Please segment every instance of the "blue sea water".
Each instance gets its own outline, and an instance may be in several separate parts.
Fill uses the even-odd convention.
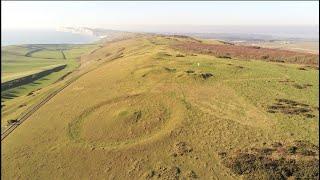
[[[54,30],[48,29],[44,30],[2,30],[1,33],[1,46],[11,45],[28,44],[76,44],[91,43],[95,41],[99,40],[99,38],[95,36],[88,35],[82,34],[76,34],[69,32],[62,32]]]

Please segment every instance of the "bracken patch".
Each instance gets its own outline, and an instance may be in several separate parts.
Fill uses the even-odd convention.
[[[196,42],[183,42],[173,46],[174,49],[181,50],[185,52],[191,52],[196,53],[213,55],[217,57],[230,59],[232,57],[243,59],[256,59],[273,62],[289,63],[306,64],[310,65],[314,67],[319,66],[319,56],[316,54],[297,52],[286,50],[275,49],[258,47],[254,46],[233,45],[223,44],[208,44]]]
[[[303,89],[314,86],[310,84],[293,84],[293,88],[294,87],[298,89]]]
[[[230,168],[232,172],[238,175],[243,175],[245,179],[319,179],[319,159],[318,157],[319,153],[318,146],[315,145],[307,141],[295,141],[292,143],[284,145],[278,142],[272,144],[268,147],[251,148],[250,150],[237,150],[228,154],[224,152],[219,154],[222,159],[223,163],[226,167]]]
[[[173,150],[173,156],[182,156],[187,153],[192,152],[193,149],[185,142],[179,142],[175,144],[174,143]]]
[[[201,73],[200,75],[203,79],[207,79],[213,76],[213,74],[211,73]]]
[[[153,170],[152,170],[146,173],[145,176],[146,179],[159,179],[174,180],[178,180],[181,174],[181,171],[179,167],[173,166],[164,167],[166,166],[160,166]]]
[[[267,112],[272,113],[281,113],[289,115],[302,115],[308,118],[316,117],[312,114],[312,110],[309,105],[291,100],[285,99],[276,99],[277,102],[272,105],[268,106],[268,108]]]

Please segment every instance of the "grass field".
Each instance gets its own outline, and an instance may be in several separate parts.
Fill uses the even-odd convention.
[[[8,125],[7,121],[10,120],[15,119],[22,113],[48,94],[49,92],[54,90],[57,83],[54,83],[60,79],[60,78],[76,69],[79,65],[79,59],[80,55],[94,48],[98,45],[22,45],[20,46],[6,46],[2,48],[2,60],[1,64],[2,68],[2,77],[1,81],[4,82],[40,72],[60,65],[67,64],[66,68],[60,71],[52,73],[31,83],[1,92],[2,115],[1,126],[1,133]],[[61,49],[66,52],[66,59],[62,58]]]
[[[1,76],[2,74],[2,82],[19,77],[21,77],[21,75],[30,74],[34,72],[42,70],[48,68],[48,67],[66,63],[65,61],[59,60],[53,60],[41,59],[29,57],[12,55],[4,55],[3,60],[1,65],[3,70]]]
[[[42,51],[38,51],[31,54],[33,55],[30,56],[38,58],[55,59],[64,59],[64,55],[61,53],[64,51],[60,50],[61,51],[57,50],[40,50]]]
[[[234,171],[232,158],[225,160],[228,155],[240,150],[267,147],[276,142],[283,144],[282,151],[286,151],[287,145],[300,140],[319,146],[319,70],[299,64],[279,63],[237,58],[231,59],[177,50],[171,47],[182,42],[195,42],[192,38],[143,35],[137,37],[105,44],[93,50],[92,45],[82,48],[64,51],[67,58],[74,58],[84,52],[80,60],[81,65],[74,81],[33,114],[2,142],[2,178],[7,179],[168,179],[237,179],[246,178],[251,175],[241,161],[236,161],[239,171]],[[316,177],[305,172],[310,166],[297,166],[299,171],[285,176],[298,177]],[[265,167],[257,166],[253,173],[257,179],[270,177],[264,171],[271,172]],[[296,162],[300,163],[298,150],[293,152],[290,145],[292,156],[279,155],[288,158],[295,158]],[[66,78],[57,84],[44,87],[47,92],[66,82]],[[12,99],[12,105],[21,100],[33,100],[29,97]],[[310,160],[320,160],[313,154],[304,159]],[[272,177],[284,177],[285,175],[276,174]],[[277,149],[271,148],[271,152],[278,153]],[[274,159],[266,159],[275,163]]]
[[[292,50],[302,52],[307,52],[319,54],[319,42],[317,41],[297,41],[287,42],[279,41],[276,41],[272,42],[263,42],[253,43],[255,44],[262,47],[276,48],[283,49]],[[248,42],[247,44],[249,44]]]

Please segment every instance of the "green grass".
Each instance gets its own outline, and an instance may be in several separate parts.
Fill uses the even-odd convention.
[[[319,105],[319,85],[318,81],[319,71],[314,69],[298,70],[299,65],[274,63],[255,60],[225,59],[207,55],[182,53],[170,48],[170,44],[175,43],[177,38],[146,36],[136,38],[111,43],[101,47],[88,45],[88,49],[76,48],[64,51],[67,57],[75,58],[77,53],[88,52],[81,59],[82,64],[79,69],[84,74],[66,88],[37,111],[2,142],[3,172],[2,177],[7,179],[35,177],[45,179],[52,177],[60,179],[101,179],[105,178],[136,179],[160,175],[164,178],[188,178],[190,174],[201,179],[241,179],[222,163],[219,152],[231,153],[240,149],[249,149],[276,142],[290,143],[296,140],[304,140],[315,144],[319,143],[319,114],[317,109]],[[277,103],[276,99],[287,99],[308,105],[314,117],[307,118],[302,114],[268,113],[268,107]],[[23,96],[11,101],[11,111],[15,111],[14,102],[25,100],[31,101],[33,97]],[[296,89],[295,83],[312,85],[302,89]],[[56,88],[52,85],[44,85],[45,93]],[[202,73],[211,73],[213,77],[203,78]],[[290,83],[283,83],[286,79],[290,79]],[[176,57],[181,53],[184,57]],[[178,40],[184,41],[183,37]]]
[[[63,59],[63,56],[61,51],[59,50],[42,50],[35,52],[30,55],[33,57],[39,58],[52,59]]]
[[[27,46],[12,45],[13,46],[6,46],[1,48],[1,49],[4,53],[2,54],[13,54],[23,56],[27,54],[28,52],[32,50],[32,48],[28,48]]]
[[[64,53],[67,59],[74,58],[76,58],[83,54],[87,52],[89,52],[94,49],[98,47],[97,46],[96,44],[89,44],[87,45],[77,45],[73,46],[73,48],[66,50],[64,50]]]
[[[93,44],[91,45],[33,45],[11,46],[6,46],[2,48],[2,60],[1,64],[2,70],[2,82],[7,80],[26,75],[46,69],[55,65],[65,64],[69,64],[73,67],[74,62],[73,61],[81,55],[95,48],[97,45]],[[24,55],[29,52],[35,50],[33,49],[43,49],[33,53],[28,57]],[[63,59],[61,48],[65,54],[67,60]]]
[[[2,71],[1,73],[2,77],[2,82],[11,79],[34,73],[48,68],[50,66],[69,63],[62,59],[47,59],[44,53],[44,58],[40,58],[28,57],[22,54],[26,54],[28,52],[24,52],[24,49],[21,50],[16,48],[15,47],[13,51],[11,51],[11,46],[8,47],[10,48],[5,47],[2,51],[2,59],[1,63]],[[60,51],[55,51],[57,52],[61,54]],[[48,54],[49,58],[50,54]]]
[[[55,82],[67,73],[71,72],[79,66],[79,63],[76,58],[77,58],[95,46],[96,45],[23,45],[21,46],[7,46],[2,48],[2,60],[1,64],[2,68],[2,77],[1,81],[4,82],[32,74],[64,64],[68,65],[64,69],[50,74],[31,83],[14,88],[1,92],[2,105],[6,105],[2,109],[1,131],[6,128],[8,120],[17,118],[20,114],[30,107],[50,92],[57,86]],[[61,49],[66,49],[68,56],[66,59],[61,59]],[[35,49],[44,49],[30,54],[30,57],[24,55]],[[28,96],[29,92],[34,92],[34,95]]]

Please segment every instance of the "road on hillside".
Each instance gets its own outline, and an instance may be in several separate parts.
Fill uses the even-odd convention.
[[[15,129],[23,122],[35,112],[42,106],[46,103],[52,98],[68,86],[74,81],[77,79],[77,78],[73,80],[69,82],[68,82],[60,88],[51,93],[39,103],[30,109],[30,111],[29,111],[17,119],[18,123],[13,123],[15,124],[10,125],[10,127],[5,130],[1,134],[1,142],[4,139]]]
[[[51,93],[45,98],[38,103],[38,104],[33,107],[19,118],[17,118],[18,123],[13,123],[15,124],[10,125],[10,127],[5,130],[1,133],[1,141],[4,139],[12,132],[21,124],[27,119],[35,112],[52,98],[79,78],[84,75],[95,69],[96,68],[93,68],[75,77],[69,81],[66,82],[63,86]],[[122,57],[123,56],[118,56],[117,53],[115,57],[111,57],[107,62],[110,62],[117,59]],[[77,69],[74,71],[79,71],[79,69]],[[99,67],[98,65],[97,68]]]

